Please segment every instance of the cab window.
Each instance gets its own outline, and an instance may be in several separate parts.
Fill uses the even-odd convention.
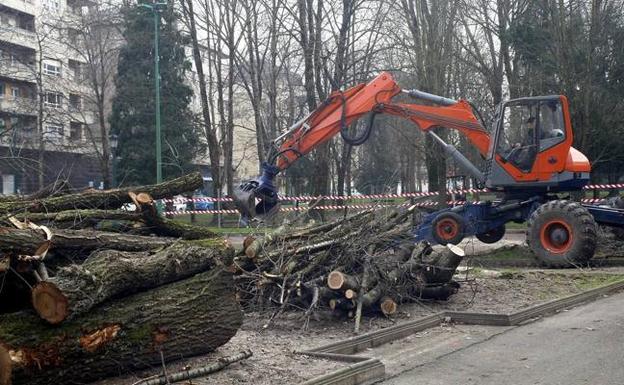
[[[539,119],[540,147],[539,145],[540,152],[564,141],[565,139],[565,125],[563,116],[563,112],[560,100],[553,101],[540,102],[539,113],[540,111]]]
[[[538,104],[533,103],[527,104],[507,104],[504,108],[497,147],[497,153],[504,161],[509,162],[521,170],[527,172],[531,170],[537,151],[537,136]]]

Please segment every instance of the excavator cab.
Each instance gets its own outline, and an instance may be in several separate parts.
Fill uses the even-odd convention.
[[[573,136],[567,99],[563,96],[555,95],[515,99],[502,104],[499,108],[494,125],[495,131],[490,144],[486,184],[487,188],[511,190],[525,190],[546,189],[550,191],[579,189],[588,182],[590,169],[588,160],[584,155],[572,147]]]

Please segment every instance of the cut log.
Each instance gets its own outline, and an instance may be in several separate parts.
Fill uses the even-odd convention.
[[[395,314],[397,310],[398,306],[396,302],[391,298],[387,296],[383,297],[380,301],[380,308],[383,314],[387,316]]]
[[[171,245],[176,239],[160,237],[130,236],[121,234],[86,230],[63,230],[53,229],[52,234],[52,245],[49,251],[79,251],[84,254],[96,249],[111,249],[123,251],[138,251],[151,250]],[[0,227],[0,251],[20,254],[33,255],[42,244],[47,241],[43,231],[28,229],[20,229]]]
[[[11,368],[1,367],[0,378],[12,369],[13,385],[29,384],[33,385],[83,383],[160,364],[162,351],[166,362],[209,352],[226,343],[236,333],[242,322],[242,313],[235,299],[233,283],[230,274],[217,269],[147,291],[103,304],[87,314],[54,327],[44,322],[34,313],[14,313],[0,316],[0,343],[11,355]]]
[[[147,252],[133,253],[111,250],[95,251],[82,265],[73,265],[60,269],[56,276],[37,284],[32,290],[32,305],[41,317],[53,325],[85,313],[107,299],[148,289],[191,276],[203,271],[211,270],[223,264],[222,259],[232,259],[234,250],[228,247],[224,240],[215,241],[213,247],[190,245],[183,242],[177,243],[154,253]]]
[[[203,186],[203,180],[200,173],[196,172],[188,175],[158,184],[108,190],[96,190],[92,189],[84,192],[31,200],[20,200],[4,202],[0,201],[0,213],[16,213],[25,211],[30,212],[53,212],[76,209],[116,209],[121,207],[127,203],[132,203],[128,193],[132,191],[149,193],[154,199],[159,199],[174,196],[186,192],[195,190]]]
[[[357,296],[357,292],[351,289],[347,289],[346,291],[345,289],[345,298],[350,299],[355,299]]]
[[[429,268],[422,269],[421,274],[425,283],[429,284],[434,283],[446,283],[450,282],[457,268],[461,262],[464,256],[463,250],[456,247],[451,248],[443,247],[438,247],[430,254],[423,257],[423,263]]]
[[[135,194],[131,192],[130,194],[131,198],[138,207],[141,213],[143,219],[152,232],[160,236],[164,236],[180,238],[190,240],[216,237],[217,235],[206,227],[183,223],[162,217],[158,213],[154,201],[150,195],[146,193]]]
[[[329,305],[330,309],[335,310],[350,310],[355,309],[356,305],[353,300],[349,300],[345,298],[333,298],[329,300]]]
[[[357,278],[351,276],[338,271],[332,271],[328,276],[327,283],[328,287],[334,290],[346,290],[348,289],[355,290],[359,289],[360,286]]]

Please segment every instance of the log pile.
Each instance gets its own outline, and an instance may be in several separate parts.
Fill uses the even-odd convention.
[[[179,223],[158,215],[154,199],[171,196],[197,189],[203,183],[200,174],[190,175],[157,185],[115,190],[72,192],[52,189],[28,196],[0,200],[0,385],[15,384],[83,383],[176,359],[209,352],[224,344],[236,333],[242,322],[242,312],[236,298],[232,276],[225,268],[233,263],[234,251],[228,242],[202,227]]]
[[[405,209],[367,211],[329,223],[299,228],[288,225],[282,226],[262,237],[245,239],[244,252],[235,258],[236,278],[240,298],[244,305],[255,310],[278,306],[275,315],[288,308],[304,309],[308,315],[318,309],[329,309],[336,315],[354,318],[357,331],[362,313],[377,313],[389,316],[396,313],[401,303],[427,299],[446,300],[459,289],[459,284],[451,279],[463,256],[463,251],[457,247],[431,246],[425,242],[415,243],[412,234],[415,219],[421,215],[415,207]]]

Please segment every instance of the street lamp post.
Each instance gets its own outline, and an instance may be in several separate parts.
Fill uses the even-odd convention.
[[[114,134],[111,134],[109,140],[110,145],[112,152],[111,156],[112,160],[111,165],[112,171],[111,169],[112,177],[112,186],[110,186],[114,188],[118,187],[117,182],[117,172],[116,168],[117,164],[117,155],[118,139],[118,135]]]
[[[155,83],[155,120],[156,142],[156,161],[157,165],[156,174],[156,183],[162,183],[162,152],[161,129],[160,115],[161,111],[160,98],[160,83],[159,60],[159,33],[160,11],[167,7],[166,3],[156,3],[140,3],[138,6],[151,10],[154,18],[154,61]]]

